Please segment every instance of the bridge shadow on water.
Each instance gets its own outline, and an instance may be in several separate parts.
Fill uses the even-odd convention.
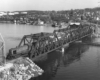
[[[72,63],[76,61],[81,60],[79,59],[83,56],[82,53],[85,53],[89,48],[89,46],[85,44],[81,43],[74,43],[72,44],[66,49],[63,57],[62,58],[64,66],[67,66]]]
[[[46,58],[42,60],[42,57],[41,60],[37,61],[35,61],[36,64],[41,67],[44,71],[44,73],[42,75],[35,78],[31,78],[30,80],[51,80],[55,78],[55,75],[57,78],[56,73],[57,75],[57,70],[60,70],[58,69],[62,67],[60,66],[66,67],[66,68],[72,63],[76,61],[80,60],[81,56],[82,58],[82,53],[86,52],[89,48],[89,46],[85,44],[81,43],[74,43],[70,45],[68,46],[70,47],[65,47],[64,50],[65,48],[65,53],[64,51],[63,55],[61,51],[54,51],[43,56],[45,57],[46,57]],[[61,80],[60,78],[59,80]]]

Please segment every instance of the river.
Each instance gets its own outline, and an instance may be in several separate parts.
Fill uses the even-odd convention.
[[[42,75],[38,77],[30,79],[33,80],[100,80],[100,47],[98,46],[92,46],[85,44],[81,42],[77,43],[75,43],[69,46],[70,47],[65,47],[65,52],[62,54],[60,50],[54,51],[50,53],[43,55],[41,59],[40,57],[40,60],[34,62],[41,67],[44,71],[43,75]],[[21,40],[21,38],[25,35],[34,33],[43,32],[53,32],[54,28],[47,26],[49,27],[38,26],[28,25],[24,25],[8,24],[0,24],[0,32],[3,36],[5,41],[6,47],[6,53],[8,53],[9,49],[17,46]],[[93,41],[97,41],[100,42],[99,39],[93,39]]]

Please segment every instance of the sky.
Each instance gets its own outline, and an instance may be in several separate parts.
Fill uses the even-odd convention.
[[[29,10],[65,10],[76,9],[91,8],[100,6],[100,0],[0,0],[0,11],[14,11]]]

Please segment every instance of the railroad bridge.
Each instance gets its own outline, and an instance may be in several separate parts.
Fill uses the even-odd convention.
[[[46,33],[44,32],[35,34],[25,35],[22,39],[18,46],[15,48],[10,49],[8,55],[7,54],[7,59],[16,58],[23,56],[21,57],[27,57],[27,56],[31,59],[32,59],[37,56],[41,54],[48,53],[58,49],[64,46],[65,44],[69,44],[73,42],[81,39],[92,34],[93,32],[93,28],[91,27],[94,27],[90,24],[83,24],[75,25],[77,24],[71,24],[73,25],[69,25],[67,28],[57,29],[59,30],[54,30],[53,33]]]

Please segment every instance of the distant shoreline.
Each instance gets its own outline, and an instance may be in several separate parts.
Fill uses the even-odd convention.
[[[52,26],[52,24],[35,24],[37,25],[33,24],[27,24],[15,23],[11,21],[0,21],[0,23],[10,24],[14,24],[23,25],[27,25],[40,26]]]

